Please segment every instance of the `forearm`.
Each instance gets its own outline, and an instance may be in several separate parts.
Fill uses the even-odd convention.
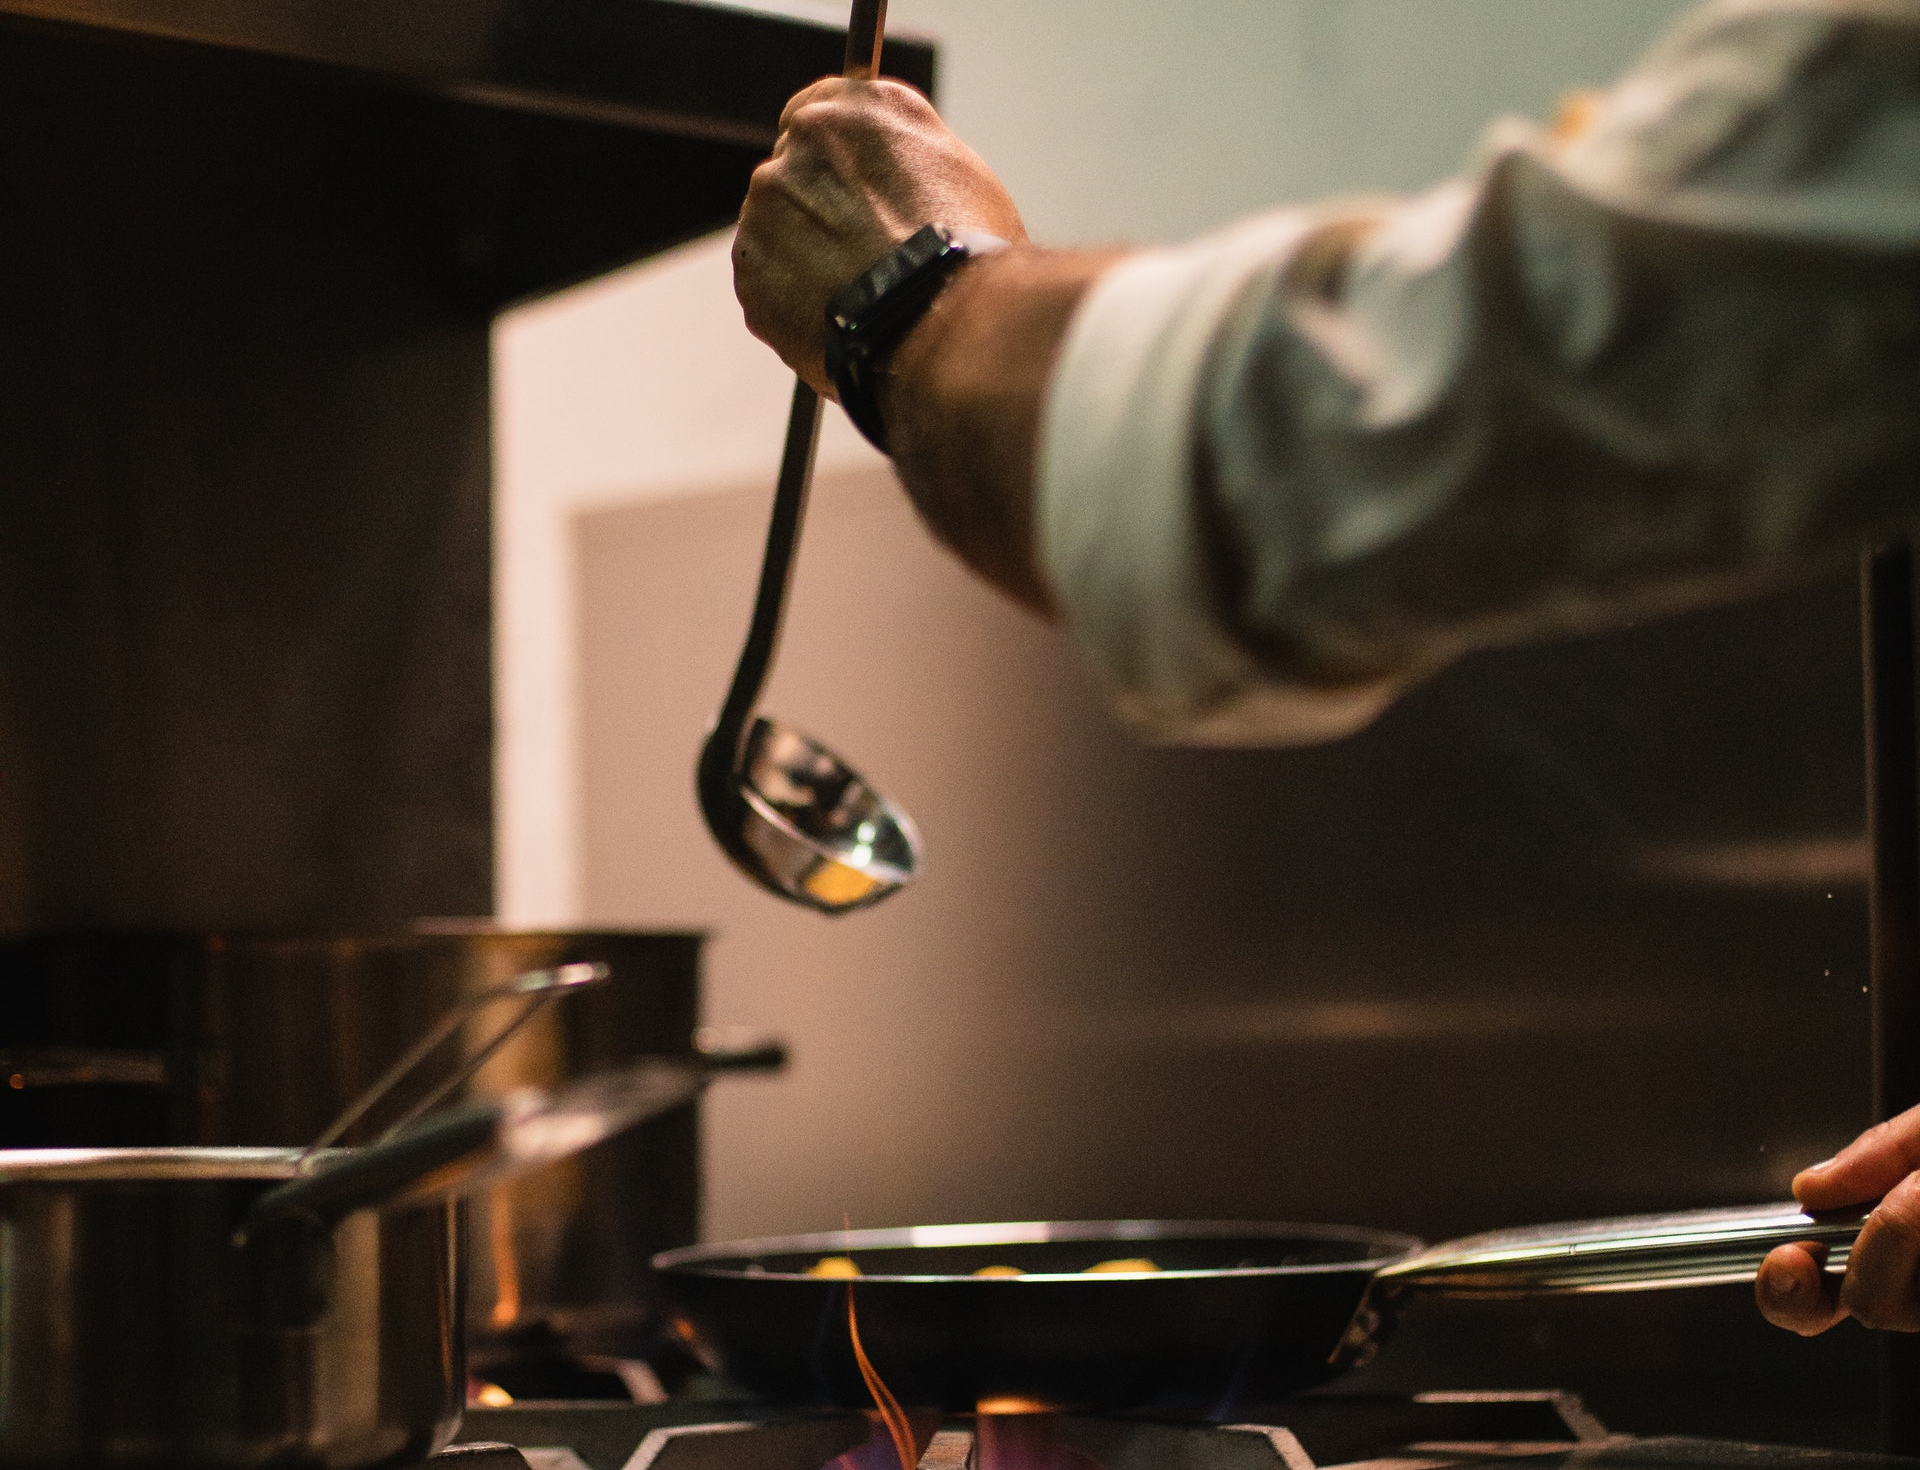
[[[1063,252],[1018,248],[971,263],[955,279],[893,355],[880,395],[898,472],[912,500],[934,534],[979,574],[1028,608],[1051,617],[1054,601],[1036,553],[1033,505],[1039,429],[1049,376],[1073,312],[1093,280],[1119,257],[1113,252]]]

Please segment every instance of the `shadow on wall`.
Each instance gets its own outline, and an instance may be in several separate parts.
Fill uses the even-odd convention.
[[[766,492],[724,493],[590,514],[580,518],[586,922],[714,927],[709,1019],[782,1030],[798,1057],[787,1079],[717,1091],[709,1104],[710,1231],[723,1235],[924,1220],[1156,1214],[1329,1218],[1445,1233],[1532,1218],[1765,1197],[1862,1123],[1866,1106],[1863,904],[1859,878],[1858,676],[1850,589],[1840,580],[1773,603],[1582,644],[1476,661],[1417,693],[1370,732],[1335,747],[1290,753],[1147,750],[1110,726],[1063,639],[982,591],[924,537],[884,472],[821,485],[769,708],[846,752],[919,819],[929,851],[924,880],[879,910],[834,922],[777,905],[732,874],[705,836],[692,799],[692,758],[731,667],[756,568]]]

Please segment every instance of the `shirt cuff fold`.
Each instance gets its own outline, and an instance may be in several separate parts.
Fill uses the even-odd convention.
[[[1035,502],[1040,561],[1062,615],[1099,675],[1121,720],[1152,740],[1203,745],[1306,743],[1345,734],[1365,724],[1390,702],[1398,686],[1333,689],[1285,682],[1236,636],[1220,599],[1195,490],[1196,423],[1213,345],[1246,300],[1263,298],[1326,217],[1307,210],[1263,215],[1181,249],[1145,251],[1124,260],[1097,280],[1073,316],[1051,379],[1042,419]]]

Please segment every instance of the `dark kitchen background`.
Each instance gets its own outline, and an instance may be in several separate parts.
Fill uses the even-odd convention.
[[[783,375],[732,320],[723,238],[508,319],[496,336],[503,421],[501,592],[510,610],[503,676],[503,904],[532,918],[713,926],[708,1013],[781,1031],[796,1047],[789,1077],[716,1095],[707,1106],[709,1236],[967,1219],[1176,1215],[1341,1220],[1444,1235],[1530,1220],[1767,1199],[1869,1121],[1858,608],[1850,570],[1766,604],[1470,662],[1420,691],[1362,737],[1319,751],[1247,753],[1146,750],[1115,731],[1062,641],[980,591],[921,536],[878,463],[832,422],[771,709],[846,751],[919,819],[929,848],[923,883],[882,909],[833,925],[771,904],[731,876],[703,838],[682,768],[700,739],[744,623],[782,414]],[[1458,165],[1487,117],[1508,109],[1548,117],[1566,87],[1611,78],[1679,4],[1401,3],[1027,6],[896,1],[897,19],[941,36],[948,114],[1007,176],[1043,239],[1174,238],[1261,203],[1345,188],[1415,188]],[[1853,1326],[1808,1344],[1761,1326],[1745,1288],[1534,1306],[1417,1308],[1364,1383],[1474,1387],[1574,1383],[1615,1423],[1837,1444],[1873,1442],[1872,1340]],[[642,331],[668,320],[692,358],[659,360]]]
[[[1771,602],[1463,664],[1350,742],[1302,752],[1154,751],[1115,730],[1066,643],[978,588],[920,533],[881,462],[833,417],[771,708],[848,752],[919,819],[929,851],[923,881],[885,907],[835,923],[777,905],[730,872],[698,824],[690,768],[743,630],[790,380],[738,323],[723,226],[786,92],[837,58],[836,7],[554,0],[154,8],[127,0],[0,0],[0,910],[4,1141],[50,1142],[37,1109],[105,1082],[138,1116],[111,1136],[290,1143],[316,1125],[235,1102],[240,1049],[310,1113],[441,1005],[441,990],[383,978],[389,945],[424,946],[449,994],[571,952],[580,928],[665,931],[673,988],[652,1020],[534,1034],[556,1074],[607,1049],[691,1049],[700,931],[708,931],[703,1018],[784,1037],[792,1069],[719,1087],[667,1142],[673,1174],[625,1169],[588,1251],[648,1313],[643,1262],[659,1236],[1044,1217],[1300,1218],[1449,1234],[1526,1221],[1767,1199],[1870,1119],[1858,612],[1847,568]],[[940,36],[941,98],[1054,242],[1177,239],[1265,203],[1347,189],[1412,189],[1455,169],[1494,113],[1549,117],[1567,88],[1608,80],[1683,6],[1675,0],[894,0],[895,27]],[[1852,1326],[1808,1344],[1762,1327],[1743,1288],[1536,1304],[1419,1307],[1354,1388],[1574,1388],[1614,1427],[1855,1446],[1875,1440],[1874,1343]],[[70,930],[147,934],[157,969],[112,971],[135,1005],[62,969]],[[496,1194],[477,1234],[502,1332],[539,1293],[516,1275],[514,1211]],[[267,954],[286,995],[342,1007],[247,1021],[248,966]],[[571,1173],[527,1185],[524,1214],[598,1198]],[[305,965],[366,952],[375,962],[336,994]],[[455,974],[445,954],[492,948],[489,964]],[[165,1007],[198,993],[218,1024]]]

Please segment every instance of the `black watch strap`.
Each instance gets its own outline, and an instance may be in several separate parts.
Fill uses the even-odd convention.
[[[967,260],[1006,248],[1008,242],[994,235],[932,224],[923,228],[887,254],[830,300],[827,309],[826,370],[845,411],[866,438],[884,453],[889,451],[887,431],[879,408],[876,380],[890,352],[919,320],[954,273]]]

